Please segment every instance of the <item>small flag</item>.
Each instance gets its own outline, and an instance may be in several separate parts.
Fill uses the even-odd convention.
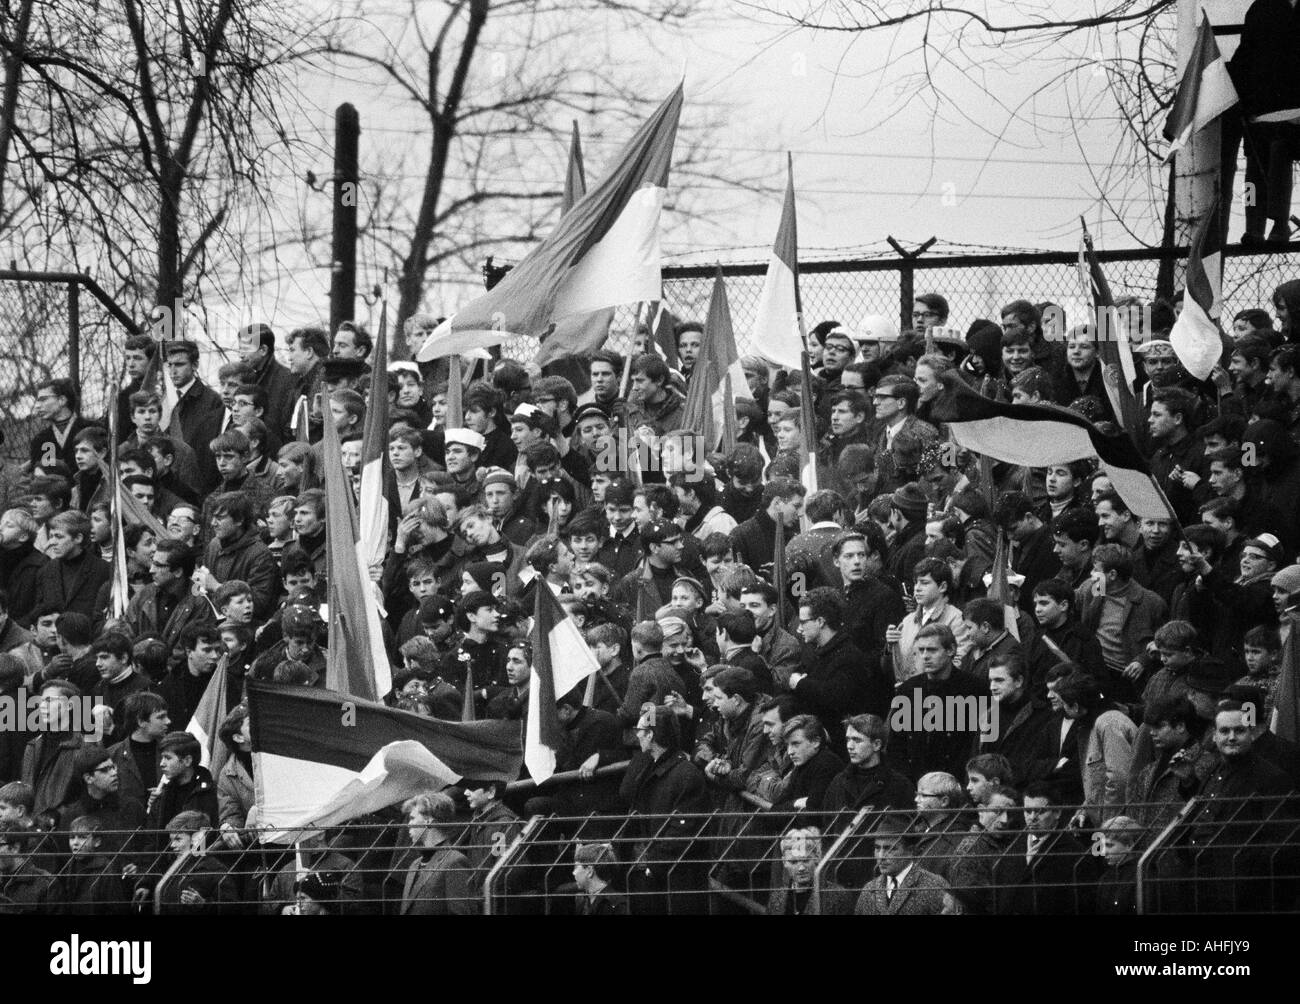
[[[777,366],[792,370],[798,368],[804,345],[798,318],[802,313],[798,279],[796,211],[793,182],[792,157],[787,154],[787,184],[781,218],[755,316],[751,337],[751,348],[758,355]]]
[[[557,757],[564,743],[564,733],[556,712],[556,701],[592,674],[599,672],[599,665],[576,623],[565,614],[550,588],[535,588],[533,639],[534,662],[530,682],[524,758],[531,776],[540,784],[555,774]]]
[[[650,324],[651,340],[672,370],[680,367],[678,356],[675,331],[677,319],[661,301],[653,313],[653,320]]]
[[[601,347],[607,339],[614,316],[614,308],[606,308],[589,314],[566,317],[556,322],[554,330],[543,339],[535,359],[537,365],[542,366],[568,357],[592,352]],[[572,135],[560,215],[566,215],[586,192],[585,174],[577,120],[572,123]]]
[[[1191,375],[1198,380],[1205,380],[1231,347],[1218,322],[1222,307],[1221,288],[1223,241],[1219,204],[1217,197],[1198,224],[1189,252],[1182,309],[1171,331],[1170,340],[1178,359]]]
[[[1085,294],[1093,305],[1093,327],[1096,338],[1096,346],[1102,369],[1103,382],[1117,425],[1131,437],[1142,425],[1141,410],[1132,389],[1136,379],[1136,366],[1133,360],[1127,327],[1119,323],[1110,289],[1094,249],[1091,236],[1084,224],[1079,253],[1079,268]]]
[[[210,678],[186,728],[187,732],[197,739],[201,747],[201,763],[216,777],[230,756],[230,752],[219,736],[219,728],[227,713],[228,687],[226,660],[222,658]]]
[[[683,95],[680,85],[635,134],[613,164],[608,174],[563,216],[550,236],[536,247],[496,286],[437,327],[417,354],[419,361],[463,353],[466,349],[497,345],[516,335],[539,336],[554,321],[627,303],[661,298],[661,254],[659,244],[659,225]]]
[[[735,342],[724,278],[720,264],[716,272],[702,346],[688,385],[681,426],[701,433],[706,451],[716,448],[730,426],[733,445],[735,418],[734,397],[743,387],[743,396],[750,397]],[[732,377],[732,400],[728,411],[726,379]],[[738,385],[735,380],[736,374],[740,377]]]
[[[361,558],[358,548],[358,518],[350,484],[342,465],[338,435],[333,422],[326,416],[322,456],[324,489],[326,494],[326,516],[329,629],[326,675],[327,686],[342,693],[374,701],[387,694],[392,687],[391,668],[383,642],[382,630],[367,567]]]
[[[1165,157],[1165,163],[1191,140],[1193,133],[1205,127],[1238,102],[1238,97],[1227,68],[1217,45],[1208,17],[1203,14],[1195,47],[1178,86],[1173,105],[1162,134],[1170,145]]]

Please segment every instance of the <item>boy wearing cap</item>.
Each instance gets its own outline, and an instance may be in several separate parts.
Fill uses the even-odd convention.
[[[478,469],[486,444],[486,439],[481,433],[469,428],[447,429],[445,435],[444,458],[445,474],[436,476],[435,480],[439,486],[460,487],[477,490],[479,482]]]
[[[1194,568],[1211,597],[1215,614],[1213,640],[1210,646],[1212,653],[1231,664],[1240,664],[1243,658],[1242,640],[1249,629],[1256,626],[1276,624],[1278,618],[1271,581],[1275,573],[1285,562],[1285,551],[1277,537],[1267,532],[1247,541],[1242,550],[1240,560],[1240,575],[1232,582],[1223,572],[1211,566],[1204,556],[1194,558]]]
[[[674,582],[686,573],[678,567],[682,556],[683,530],[675,522],[652,519],[640,532],[640,542],[645,555],[640,564],[622,577],[612,591],[611,598],[614,602],[632,610],[637,620],[649,619],[661,607],[670,602]]]
[[[522,511],[518,505],[519,487],[516,478],[506,471],[492,471],[483,480],[484,507],[498,533],[514,544],[523,548],[538,530],[535,520]]]

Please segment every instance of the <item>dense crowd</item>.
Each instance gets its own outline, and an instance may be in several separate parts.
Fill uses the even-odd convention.
[[[700,324],[680,323],[666,355],[642,329],[630,359],[608,348],[539,371],[498,357],[459,393],[464,425],[448,429],[448,360],[369,367],[374,345],[365,327],[240,330],[237,357],[205,384],[195,343],[134,336],[125,343],[126,383],[103,420],[81,414],[78,388],[59,378],[40,385],[28,462],[0,481],[0,699],[33,698],[37,721],[0,730],[0,912],[150,909],[161,875],[182,861],[155,910],[329,912],[385,901],[400,913],[475,912],[486,870],[530,814],[634,816],[619,830],[565,850],[575,911],[596,914],[688,909],[711,875],[738,888],[760,858],[772,865],[761,895],[769,912],[948,913],[1133,912],[1136,857],[1196,797],[1162,865],[1172,908],[1234,910],[1276,869],[1300,767],[1292,708],[1274,708],[1295,667],[1283,659],[1300,602],[1300,280],[1279,287],[1270,306],[1232,319],[1233,351],[1204,383],[1189,377],[1167,341],[1175,310],[1157,301],[1132,328],[1142,422],[1132,433],[1179,520],[1138,518],[1090,461],[1019,470],[956,449],[931,408],[954,377],[990,398],[1065,407],[1110,430],[1117,426],[1092,324],[1060,325],[1060,308],[1018,300],[964,331],[951,327],[943,295],[918,296],[908,331],[875,316],[852,328],[827,320],[810,330],[812,406],[803,408],[800,377],[750,356],[723,452],[683,425],[686,389],[705,340]],[[558,698],[567,782],[520,791],[473,780],[408,801],[383,862],[336,839],[285,858],[260,846],[245,680],[324,686],[327,660],[327,513],[345,503],[322,490],[324,421],[336,428],[351,491],[359,494],[363,420],[374,380],[388,381],[390,548],[372,571],[394,683],[384,702],[415,714],[458,721],[527,716],[535,589],[552,589],[600,662],[590,684]],[[184,731],[214,674],[226,674],[228,758],[213,777],[198,740]],[[835,872],[834,895],[813,896],[811,876],[833,836],[865,808],[857,854]],[[113,459],[124,494],[120,540],[110,499]],[[1007,596],[990,598],[995,559],[1005,551]],[[1279,908],[1295,908],[1295,885],[1268,881]],[[418,348],[435,322],[419,316],[404,334]],[[113,574],[123,560],[129,603]],[[580,832],[554,823],[548,840]]]

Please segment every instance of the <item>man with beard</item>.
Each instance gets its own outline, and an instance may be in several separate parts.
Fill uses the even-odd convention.
[[[957,845],[949,878],[953,892],[962,903],[967,913],[988,915],[993,913],[995,897],[992,886],[994,864],[1006,851],[1010,843],[1016,838],[1019,803],[1015,789],[1007,785],[995,785],[986,792],[983,802],[978,805],[977,822],[970,827],[970,832]]]

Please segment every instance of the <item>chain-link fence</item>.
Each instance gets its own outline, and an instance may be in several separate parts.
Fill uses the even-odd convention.
[[[540,814],[507,796],[523,816],[499,802],[443,816],[453,801],[440,801],[324,830],[300,831],[297,843],[259,843],[257,832],[229,822],[214,830],[199,812],[178,815],[166,830],[112,830],[95,811],[66,821],[63,830],[0,833],[0,852],[26,862],[0,890],[0,913],[128,914],[137,913],[280,914],[306,912],[419,915],[670,914],[949,914],[986,915],[1293,913],[1300,909],[1300,825],[1293,797],[1197,798],[1185,804],[1142,803],[1101,827],[1073,825],[1069,809],[999,807],[937,810],[741,811],[653,814]]]
[[[3,457],[7,461],[25,461],[29,441],[44,423],[35,412],[36,388],[46,380],[71,377],[80,393],[82,415],[103,417],[122,364],[124,339],[135,329],[130,317],[89,278],[73,273],[28,272],[0,270],[0,391],[0,427],[4,433]]]

